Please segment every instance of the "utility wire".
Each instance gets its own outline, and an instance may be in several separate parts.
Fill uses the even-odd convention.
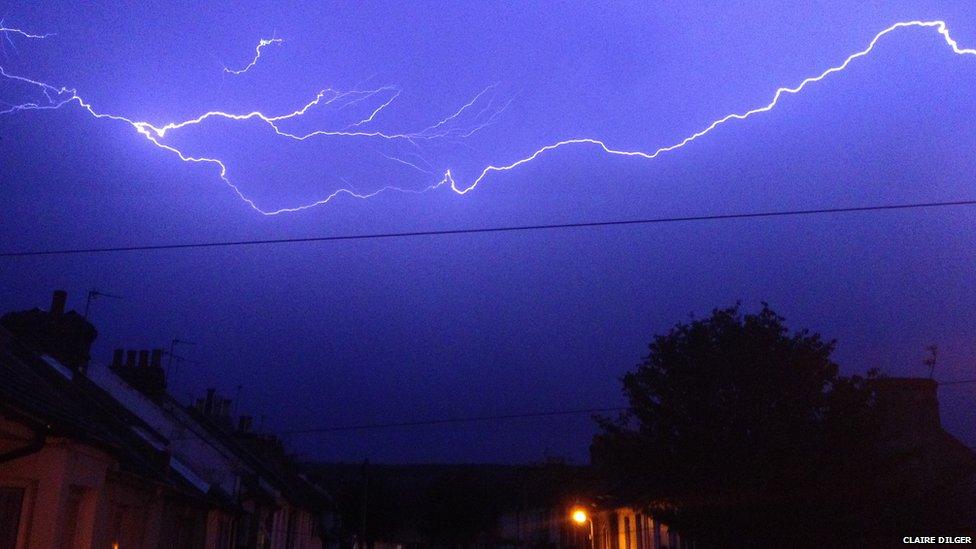
[[[267,434],[280,435],[309,434],[361,430],[396,428],[418,426],[481,422],[517,419],[564,416],[591,413],[589,414],[625,411],[630,408],[624,407],[605,407],[601,408],[590,408],[554,411],[550,411],[479,416],[396,422],[363,424],[314,428],[309,428],[272,431]]]
[[[864,212],[872,212],[976,205],[976,198],[966,200],[844,207],[703,215],[569,223],[524,225],[495,227],[397,232],[270,239],[264,239],[116,246],[15,251],[0,252],[0,258],[63,255],[168,250],[302,243],[435,236],[462,235],[543,230],[568,229],[711,221]]]
[[[943,381],[937,383],[939,386],[954,385],[967,384],[976,383],[976,379],[965,379],[961,380]]]
[[[423,420],[359,424],[313,428],[292,429],[271,431],[265,434],[284,436],[289,435],[324,433],[363,430],[385,429],[420,426],[483,422],[504,420],[548,417],[629,411],[630,407],[598,407],[553,411],[549,411],[466,417],[442,418]],[[940,386],[976,383],[976,379],[961,379],[963,380],[942,381],[936,382]]]

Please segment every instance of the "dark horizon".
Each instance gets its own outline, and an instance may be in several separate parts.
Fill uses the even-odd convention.
[[[168,348],[174,338],[194,342],[175,351],[187,359],[171,382],[171,392],[186,403],[213,386],[261,429],[275,431],[625,406],[619,379],[645,358],[650,340],[681,322],[739,302],[749,312],[768,302],[794,330],[807,328],[839,342],[834,357],[848,376],[877,368],[894,377],[929,377],[926,346],[938,346],[937,381],[974,380],[976,290],[973,281],[976,207],[958,207],[648,225],[242,247],[0,259],[0,313],[47,307],[54,288],[68,291],[70,308],[82,312],[89,289],[120,296],[93,301],[90,318],[100,333],[92,351],[92,367],[108,367],[114,349]],[[266,208],[294,207],[346,188],[367,195],[389,185],[419,191],[450,173],[461,184],[475,180],[485,166],[509,164],[561,139],[594,138],[625,151],[651,151],[679,141],[727,115],[767,105],[776,90],[835,67],[897,21],[942,20],[961,49],[976,47],[976,5],[900,2],[860,9],[841,2],[793,7],[765,2],[745,7],[431,5],[426,9],[377,3],[352,7],[213,4],[199,11],[174,3],[153,8],[35,5],[8,9],[2,26],[55,35],[41,39],[6,35],[0,66],[9,73],[76,89],[95,109],[161,125],[212,111],[290,113],[326,89],[385,89],[340,111],[312,111],[284,132],[367,127],[384,132],[415,131],[418,145],[367,138],[295,141],[276,137],[267,123],[218,120],[167,135],[165,143],[226,161],[230,180]],[[976,104],[968,91],[976,74],[976,56],[955,55],[935,27],[908,27],[886,34],[871,53],[759,115],[729,122],[685,146],[651,159],[605,154],[594,144],[558,148],[510,171],[494,172],[465,195],[443,186],[421,194],[386,192],[365,200],[344,195],[321,207],[269,217],[257,213],[221,181],[215,164],[187,163],[150,143],[125,122],[94,118],[75,103],[48,110],[20,109],[0,115],[0,252],[458,229],[972,200]],[[531,463],[554,457],[584,464],[595,426],[588,414],[285,436],[288,448],[319,461],[410,463]],[[970,446],[976,446],[976,383],[939,388],[944,428]],[[37,87],[0,77],[0,108],[46,100]],[[484,119],[460,119],[445,139],[422,133],[473,100]],[[260,38],[284,40],[263,48],[258,62],[244,74],[228,74],[249,64]],[[356,126],[389,99],[374,120]]]

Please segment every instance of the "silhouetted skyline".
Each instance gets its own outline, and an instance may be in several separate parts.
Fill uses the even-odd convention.
[[[266,429],[279,430],[623,406],[619,378],[641,361],[652,336],[689,317],[740,301],[748,311],[767,301],[795,328],[807,327],[839,342],[835,358],[847,374],[875,367],[893,375],[927,377],[926,345],[939,346],[936,380],[976,378],[972,271],[976,209],[955,208],[659,225],[0,260],[0,312],[48,306],[51,289],[67,289],[70,308],[81,312],[92,287],[124,298],[95,300],[89,314],[99,333],[92,352],[93,366],[108,367],[113,349],[168,347],[174,337],[194,342],[177,353],[199,364],[181,363],[170,390],[184,401],[214,386]],[[459,179],[471,180],[485,164],[513,162],[548,142],[593,135],[620,149],[655,150],[727,114],[765,104],[776,89],[833,67],[895,21],[943,19],[961,47],[976,47],[976,7],[897,2],[865,9],[838,2],[798,7],[765,2],[747,7],[414,5],[206,7],[14,6],[5,13],[5,24],[57,35],[6,47],[0,55],[3,70],[77,88],[98,109],[160,124],[213,110],[288,112],[326,88],[398,86],[401,95],[375,119],[382,131],[429,127],[492,84],[504,109],[490,125],[463,139],[424,144],[424,157],[438,177],[448,166]],[[367,201],[346,198],[306,212],[266,219],[247,207],[218,179],[213,166],[185,164],[143,140],[124,124],[94,122],[77,107],[0,116],[0,236],[2,251],[452,229],[972,199],[972,189],[976,59],[954,56],[936,32],[907,28],[885,38],[871,55],[757,118],[730,123],[691,145],[650,161],[602,155],[593,147],[561,149],[511,173],[493,175],[474,192],[381,195]],[[386,185],[421,186],[431,178],[407,166],[397,173],[386,156],[406,157],[410,147],[387,149],[370,142],[272,142],[260,125],[214,124],[172,138],[195,154],[221,153],[244,191],[274,206],[301,203],[348,185],[365,194]],[[557,455],[584,462],[595,426],[586,414],[488,422],[298,435],[285,441],[307,456],[325,460],[525,462]],[[976,446],[974,384],[940,388],[944,426],[969,445]],[[22,102],[24,89],[0,80],[0,102]],[[250,64],[260,38],[283,40],[262,50],[260,61],[243,74],[227,74]],[[295,132],[338,121],[320,117]]]

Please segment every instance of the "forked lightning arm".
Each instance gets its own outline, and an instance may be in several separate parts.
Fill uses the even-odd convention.
[[[190,155],[162,141],[168,132],[199,124],[211,118],[219,118],[237,121],[258,120],[269,126],[276,135],[301,141],[315,137],[350,138],[402,141],[415,145],[419,141],[449,137],[463,138],[491,124],[507,104],[494,108],[492,99],[470,122],[462,123],[469,109],[483,99],[495,86],[490,86],[463,105],[453,114],[419,131],[399,133],[363,130],[366,126],[398,97],[400,90],[392,87],[351,91],[323,90],[312,100],[293,112],[276,116],[269,116],[256,111],[242,114],[212,111],[191,119],[158,126],[119,115],[98,112],[73,89],[52,86],[46,83],[8,73],[0,66],[0,77],[35,87],[49,99],[47,103],[23,103],[0,111],[1,115],[23,110],[57,109],[74,102],[96,119],[108,119],[126,123],[154,145],[175,155],[185,162],[210,164],[218,168],[220,178],[246,204],[263,215],[275,215],[305,210],[326,204],[341,195],[364,199],[389,191],[421,193],[446,186],[459,195],[463,195],[475,189],[489,174],[513,170],[536,159],[547,152],[571,145],[594,145],[607,154],[653,159],[664,153],[678,149],[706,135],[721,125],[734,120],[744,120],[752,116],[773,110],[784,96],[799,93],[808,86],[844,70],[854,61],[871,53],[881,38],[899,29],[913,27],[935,30],[956,55],[976,55],[976,49],[961,48],[951,36],[944,21],[915,21],[897,22],[877,33],[865,48],[850,55],[839,64],[803,80],[795,86],[778,88],[767,104],[742,112],[729,114],[712,122],[702,129],[675,142],[652,151],[615,149],[599,139],[584,137],[563,140],[543,146],[523,158],[501,165],[488,165],[471,182],[460,184],[447,169],[442,178],[421,189],[386,186],[364,195],[343,187],[315,202],[292,207],[269,210],[262,209],[228,179],[226,162],[218,158]],[[280,123],[303,115],[312,108],[332,105],[340,108],[376,97],[384,92],[391,95],[376,106],[366,118],[337,130],[317,130],[305,133],[293,133],[281,129]],[[262,47],[281,40],[260,40],[253,62],[238,71],[225,70],[234,74],[244,73],[258,62]],[[30,38],[43,38],[50,35],[38,35],[0,26],[0,33]],[[426,173],[431,172],[413,163],[383,154],[387,158]]]
[[[281,44],[284,40],[276,38],[270,39],[261,39],[255,49],[255,55],[252,61],[247,65],[241,69],[235,70],[224,67],[224,72],[235,75],[239,75],[246,72],[256,65],[261,56],[261,50],[266,46],[273,44]]]

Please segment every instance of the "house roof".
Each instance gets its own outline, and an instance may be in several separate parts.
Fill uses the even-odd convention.
[[[170,454],[171,442],[138,414],[135,408],[130,409],[111,392],[85,375],[90,357],[90,345],[97,335],[95,328],[78,312],[64,310],[65,292],[55,292],[50,312],[37,309],[8,313],[0,317],[0,414],[14,419],[46,437],[62,437],[96,447],[113,457],[118,465],[117,472],[171,487],[203,504],[228,508],[237,505],[234,497],[199,476],[179,459]],[[282,496],[296,506],[317,510],[331,506],[331,498],[300,475],[293,463],[283,452],[268,452],[263,439],[252,435],[244,438],[191,407],[184,407],[165,392],[165,385],[152,391],[129,376],[121,376],[122,380],[163,408],[175,407],[204,429],[209,439],[236,455],[254,475],[253,493],[261,497]],[[160,350],[153,352],[153,367],[157,366]],[[144,369],[145,355],[141,355],[140,371]],[[113,362],[113,372],[122,366]]]
[[[321,509],[332,507],[333,503],[327,493],[302,477],[291,459],[283,454],[283,448],[280,453],[264,451],[269,447],[266,443],[274,437],[253,433],[236,433],[225,428],[194,407],[188,406],[183,408],[190,417],[203,427],[226,448],[233,452],[273,486],[288,500],[297,506]],[[257,494],[263,491],[258,483],[250,483]]]
[[[151,482],[166,484],[190,497],[203,498],[203,494],[169,467],[169,456],[162,450],[168,442],[165,438],[115,400],[112,396],[75,369],[65,366],[52,356],[39,354],[15,338],[9,331],[0,327],[0,412],[15,416],[35,429],[39,429],[47,436],[63,437],[89,444],[106,452],[118,461],[120,469]]]

